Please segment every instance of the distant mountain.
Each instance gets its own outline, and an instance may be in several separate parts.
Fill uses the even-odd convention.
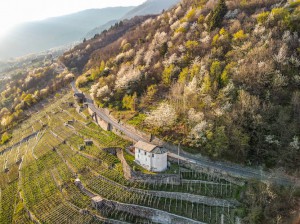
[[[95,28],[88,32],[85,36],[86,39],[89,39],[93,37],[97,34],[99,34],[103,31],[108,29],[116,23],[119,21],[117,20],[112,20],[102,25]]]
[[[135,7],[124,15],[120,20],[122,20],[126,19],[130,19],[136,16],[141,16],[148,15],[159,14],[164,10],[166,10],[180,2],[180,0],[147,0],[146,2],[136,7]],[[85,36],[85,38],[89,39],[93,37],[94,37],[95,34],[99,34],[106,29],[108,29],[117,22],[120,21],[118,20],[112,20],[103,25],[99,26],[88,32]]]
[[[31,53],[39,52],[51,48],[71,43],[79,40],[88,32],[92,29],[113,20],[119,20],[135,7],[112,7],[114,8],[95,9],[91,9],[64,16],[51,18],[40,21],[25,23],[17,26],[7,35],[0,40],[0,59],[6,59],[10,57],[16,57]]]
[[[147,0],[146,2],[134,8],[130,11],[124,16],[123,15],[122,19],[129,19],[134,17],[135,16],[145,15],[154,14],[159,14],[164,10],[166,10],[180,2],[180,0]]]

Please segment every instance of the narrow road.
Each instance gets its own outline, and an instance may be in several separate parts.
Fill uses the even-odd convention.
[[[135,133],[134,133],[125,127],[121,124],[114,120],[104,112],[104,110],[95,106],[93,101],[89,95],[87,94],[85,94],[86,102],[87,105],[88,103],[88,107],[99,117],[106,122],[111,124],[114,128],[124,133],[126,136],[135,141],[148,141],[143,138],[143,137],[138,135]],[[72,88],[75,93],[79,93],[80,92],[76,87],[74,82],[71,83]]]
[[[240,165],[223,162],[212,161],[199,155],[191,154],[181,150],[179,156],[177,150],[173,149],[177,147],[170,145],[172,144],[168,144],[164,146],[169,150],[168,155],[173,158],[188,162],[218,172],[224,172],[232,176],[247,179],[254,179],[259,180],[264,182],[273,183],[281,185],[295,185],[300,187],[300,181],[295,179],[278,174],[268,172],[258,169],[247,167],[240,166]],[[111,124],[114,128],[120,131],[125,135],[134,141],[143,141],[148,142],[148,140],[130,130],[124,126],[113,119],[105,113],[104,109],[96,107],[93,101],[89,95],[85,94],[87,104],[90,109],[94,112],[102,119],[106,122]],[[71,85],[74,92],[79,92],[74,83],[72,81]]]

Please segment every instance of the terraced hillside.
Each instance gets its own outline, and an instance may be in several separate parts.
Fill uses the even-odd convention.
[[[162,181],[149,182],[149,179],[158,174],[148,173],[144,174],[145,180],[133,181],[124,177],[123,168],[120,157],[106,148],[114,149],[118,152],[123,152],[129,165],[133,164],[131,155],[125,150],[131,143],[110,132],[105,131],[92,122],[83,109],[82,113],[78,113],[75,107],[71,106],[74,102],[70,90],[65,90],[55,98],[39,112],[33,115],[13,131],[13,137],[9,144],[1,147],[0,164],[1,168],[0,177],[1,196],[0,209],[0,223],[128,223],[238,223],[242,206],[238,199],[243,187],[224,179],[205,172],[192,170],[172,164],[172,169],[161,175],[178,175],[180,183]],[[93,144],[88,146],[83,143],[87,139],[92,140]],[[135,169],[144,170],[136,165]]]

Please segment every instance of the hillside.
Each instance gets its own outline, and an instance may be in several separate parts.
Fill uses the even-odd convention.
[[[90,58],[93,53],[99,49],[105,48],[110,49],[112,44],[119,39],[124,35],[131,35],[132,31],[140,24],[143,23],[146,19],[156,17],[154,16],[138,16],[131,19],[118,22],[108,30],[102,33],[97,35],[93,38],[88,40],[83,43],[76,46],[69,51],[65,52],[65,53],[61,58],[60,56],[60,61],[70,69],[76,73],[81,73],[84,67]],[[107,56],[110,54],[108,49]]]
[[[35,53],[75,42],[80,41],[89,30],[104,24],[109,21],[118,19],[122,17],[134,7],[113,7],[115,8],[93,9],[87,10],[64,16],[46,19],[41,21],[31,22],[19,25],[12,29],[9,34],[0,39],[0,59],[7,59],[10,57],[15,57],[25,55],[31,53]]]
[[[99,105],[110,108],[129,122],[150,133],[163,137],[168,141],[179,143],[187,149],[216,159],[229,160],[245,164],[262,165],[268,168],[282,167],[299,176],[299,155],[299,116],[299,40],[297,32],[299,28],[299,2],[289,3],[274,0],[267,3],[228,1],[226,5],[211,0],[206,3],[184,1],[177,7],[155,18],[150,19],[110,45],[94,50],[85,66],[85,73],[76,81],[79,86],[91,86],[90,92]],[[82,52],[73,53],[73,59],[82,58]],[[64,59],[70,54],[66,53]]]
[[[0,223],[159,223],[163,224],[200,223],[262,223],[287,223],[298,224],[300,219],[300,190],[296,183],[300,184],[300,42],[300,0],[245,1],[235,0],[182,0],[179,4],[157,16],[138,16],[115,23],[111,28],[79,44],[58,58],[48,56],[11,70],[7,79],[0,81],[0,165],[3,169],[0,173]],[[102,129],[97,125],[104,121],[90,106],[106,114],[117,126],[125,126],[136,133],[144,133],[150,141],[162,139],[165,145],[172,145],[174,149],[168,156],[170,168],[160,175],[150,172],[136,164],[130,146],[133,138],[124,130],[108,126],[111,132]],[[88,96],[86,104],[79,104],[74,101],[71,82]],[[232,175],[228,170],[235,167],[243,167],[238,171],[257,172],[256,178]],[[277,186],[271,179],[282,175],[291,181]],[[197,161],[206,161],[215,166],[206,166]],[[98,201],[97,209],[91,204]],[[221,169],[224,163],[228,169]]]

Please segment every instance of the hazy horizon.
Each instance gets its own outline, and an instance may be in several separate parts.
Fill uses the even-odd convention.
[[[11,0],[9,1],[1,1],[0,4],[0,38],[4,36],[14,27],[24,23],[43,20],[49,18],[67,15],[89,9],[98,9],[110,7],[125,6],[136,6],[141,4],[147,0],[128,0],[124,1],[118,0],[73,0],[70,4],[70,1],[66,0],[53,0],[49,1],[27,0],[22,1],[18,0]]]

